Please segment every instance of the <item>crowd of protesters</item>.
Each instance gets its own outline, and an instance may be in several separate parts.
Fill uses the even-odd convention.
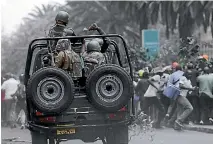
[[[172,127],[175,129],[181,129],[184,123],[197,124],[213,124],[213,72],[212,63],[209,63],[207,55],[199,56],[196,62],[188,62],[183,66],[176,62],[172,63],[171,66],[153,68],[149,68],[143,69],[138,71],[139,78],[134,79],[135,93],[135,99],[137,107],[137,111],[141,111],[147,115],[152,115],[152,111],[153,107],[157,112],[157,118],[154,119],[153,127],[157,128],[161,128],[163,126]]]
[[[25,128],[26,118],[25,112],[26,108],[25,95],[25,87],[23,83],[24,76],[23,75],[23,74],[19,76],[19,78],[12,74],[7,74],[1,78],[1,85],[2,83],[1,92],[1,102],[2,106],[1,113],[2,126],[5,127],[9,127],[14,128],[20,125],[21,129],[23,129]]]

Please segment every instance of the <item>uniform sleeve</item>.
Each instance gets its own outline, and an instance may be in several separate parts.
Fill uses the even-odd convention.
[[[101,52],[104,53],[106,52],[107,48],[108,48],[110,43],[110,39],[107,37],[103,37],[103,46],[101,48]],[[106,35],[106,33],[99,27],[97,31],[98,31],[100,35]]]
[[[55,57],[55,66],[60,68],[62,66],[64,58],[64,52],[60,51],[62,52],[58,52],[60,53],[56,56]]]

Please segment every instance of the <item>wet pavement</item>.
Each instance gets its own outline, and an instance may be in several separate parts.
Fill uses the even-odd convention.
[[[132,136],[129,144],[177,144],[212,144],[213,140],[213,134],[204,133],[191,131],[184,130],[179,132],[172,129],[166,128],[164,129],[156,130],[144,132],[139,133],[135,131],[134,137],[132,131],[130,131],[130,136]],[[2,139],[7,138],[20,137],[19,140],[24,140],[27,142],[11,142],[5,144],[30,144],[31,139],[30,134],[28,130],[22,130],[18,128],[13,129],[7,128],[3,128],[2,127],[1,132]],[[61,142],[61,144],[83,144],[85,143],[79,140],[71,140],[73,141]],[[101,140],[96,142],[92,144],[102,144]],[[93,143],[89,143],[87,144],[91,144]]]

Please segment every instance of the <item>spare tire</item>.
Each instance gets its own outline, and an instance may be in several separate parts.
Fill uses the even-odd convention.
[[[86,83],[86,87],[88,98],[94,106],[102,110],[109,112],[114,112],[120,109],[127,104],[130,98],[134,95],[133,84],[132,80],[128,73],[121,67],[116,65],[110,64],[107,64],[99,66],[97,68],[92,71],[87,79]]]
[[[73,81],[71,77],[68,73],[61,69],[53,67],[46,67],[48,68],[43,68],[35,72],[31,77],[28,83],[27,88],[27,95],[32,102],[39,111],[47,113],[60,113],[67,109],[71,103],[74,97],[74,85]]]

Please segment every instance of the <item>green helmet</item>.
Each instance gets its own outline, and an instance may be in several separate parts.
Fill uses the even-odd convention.
[[[87,45],[87,52],[91,52],[95,51],[100,52],[101,50],[101,48],[99,42],[95,40],[90,41]]]
[[[61,21],[67,24],[69,20],[69,14],[67,12],[63,11],[59,11],[55,18],[55,21]]]

